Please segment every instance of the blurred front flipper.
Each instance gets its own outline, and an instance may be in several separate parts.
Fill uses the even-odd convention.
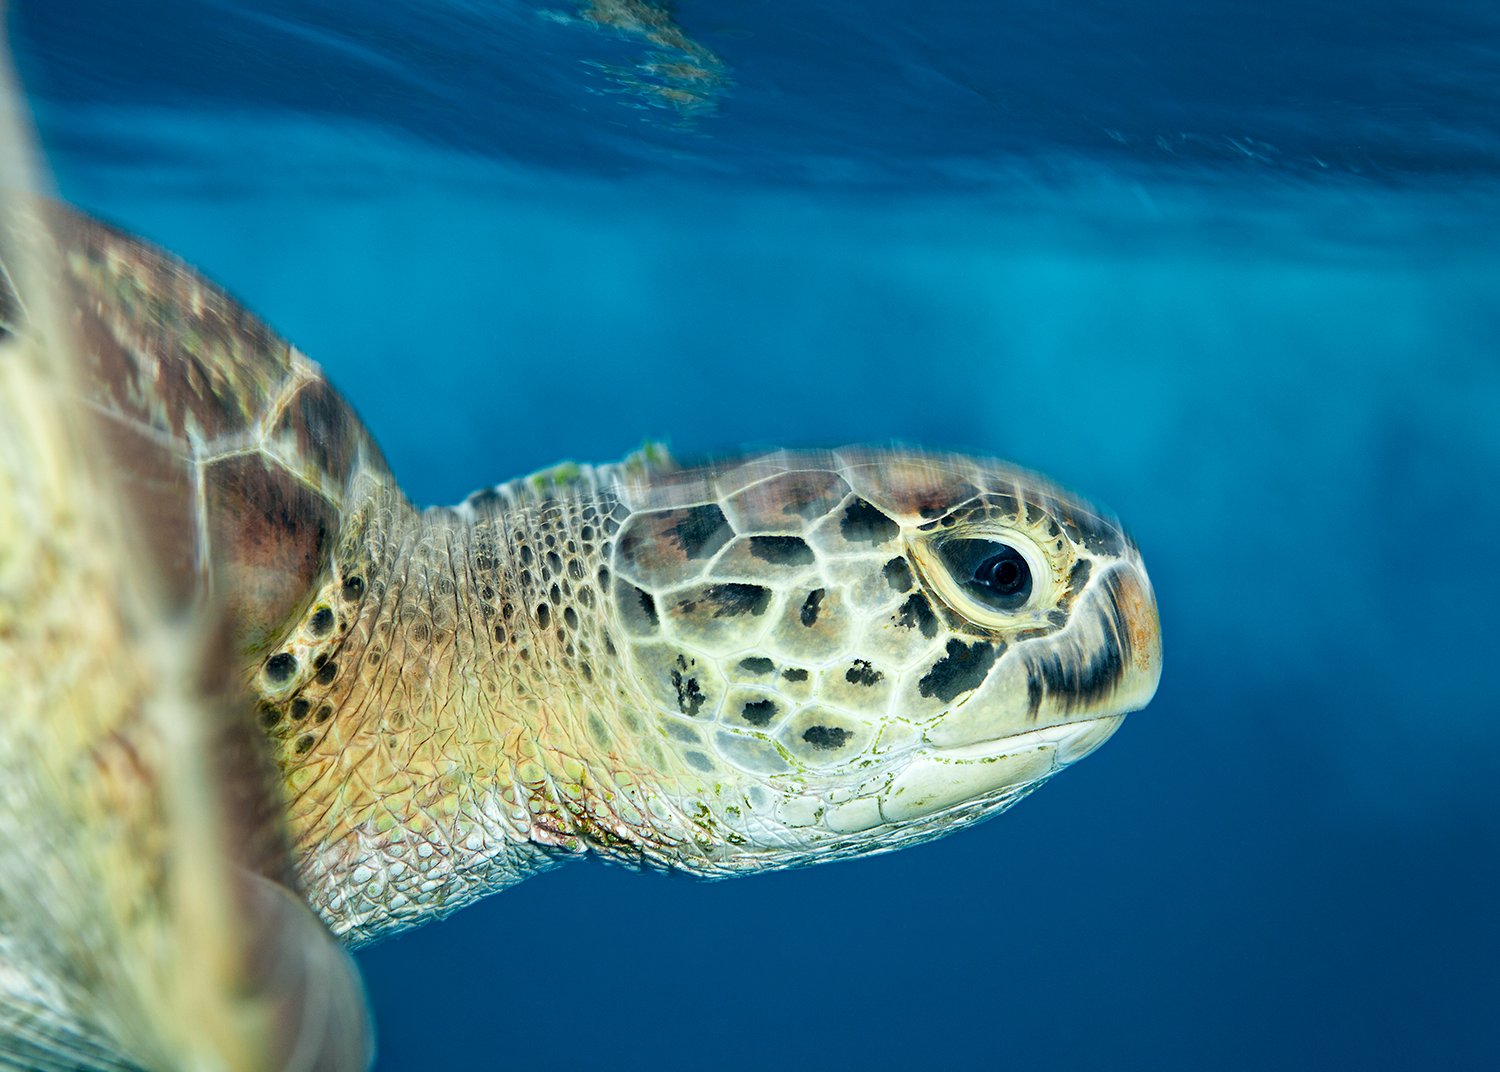
[[[253,702],[229,669],[222,612],[210,604],[185,609],[167,594],[149,546],[152,522],[121,489],[116,460],[99,447],[97,417],[77,390],[82,356],[31,152],[31,141],[0,41],[0,692],[5,698],[0,737],[0,1068],[253,1070],[257,1072],[350,1072],[367,1067],[373,1051],[363,992],[354,964],[283,881],[290,872],[280,805],[253,725]]]

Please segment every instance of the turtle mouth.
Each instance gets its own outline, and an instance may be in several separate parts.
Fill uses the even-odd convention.
[[[1102,745],[1124,721],[1125,713],[1115,713],[1032,729],[984,741],[934,749],[908,764],[896,777],[881,808],[885,820],[893,822],[926,817],[982,801],[1013,799]]]
[[[1055,770],[1075,762],[1101,746],[1118,728],[1125,718],[1124,712],[1046,726],[981,742],[936,749],[933,754],[954,763],[992,762],[1026,753],[1052,752],[1055,757]]]

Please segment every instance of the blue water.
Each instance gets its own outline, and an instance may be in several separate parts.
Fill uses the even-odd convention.
[[[711,885],[578,863],[359,956],[381,1024],[381,1069],[1500,1068],[1500,695],[1494,682],[1500,581],[1500,7],[1488,2],[864,2],[675,4],[676,30],[647,38],[582,18],[573,3],[20,0],[10,21],[42,135],[63,195],[198,262],[319,360],[365,416],[413,497],[436,502],[562,458],[613,459],[650,435],[687,454],[754,444],[898,439],[1012,456],[1113,505],[1136,531],[1159,591],[1168,659],[1159,698],[1098,754],[995,823],[888,857]]]

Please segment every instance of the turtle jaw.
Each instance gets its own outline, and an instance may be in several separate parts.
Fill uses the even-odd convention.
[[[896,777],[880,801],[880,814],[885,822],[903,822],[927,817],[981,800],[1014,799],[1102,745],[1123,722],[1124,714],[1113,714],[1040,728],[979,744],[936,750],[909,762]]]
[[[975,695],[929,728],[923,736],[927,751],[914,756],[899,772],[881,800],[880,814],[887,823],[918,819],[980,800],[1014,799],[1102,745],[1121,725],[1126,714],[1144,708],[1154,694],[1160,678],[1161,648],[1158,613],[1149,580],[1138,559],[1125,559],[1101,575],[1064,631],[1008,649]]]

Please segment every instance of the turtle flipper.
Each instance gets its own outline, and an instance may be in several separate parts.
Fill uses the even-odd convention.
[[[101,448],[91,406],[80,397],[78,355],[58,283],[63,274],[42,208],[21,190],[33,188],[25,126],[0,47],[0,422],[0,691],[6,698],[0,735],[0,1069],[359,1069],[369,1064],[372,1048],[360,981],[352,962],[302,902],[280,880],[291,870],[246,693],[231,670],[224,614],[174,598],[170,576],[142,537],[145,520],[125,498],[113,454]]]
[[[139,1067],[121,1059],[109,1039],[77,1016],[53,981],[41,977],[28,966],[27,960],[4,935],[0,935],[0,1069],[33,1072],[76,1072],[79,1068],[99,1072],[140,1072]]]

